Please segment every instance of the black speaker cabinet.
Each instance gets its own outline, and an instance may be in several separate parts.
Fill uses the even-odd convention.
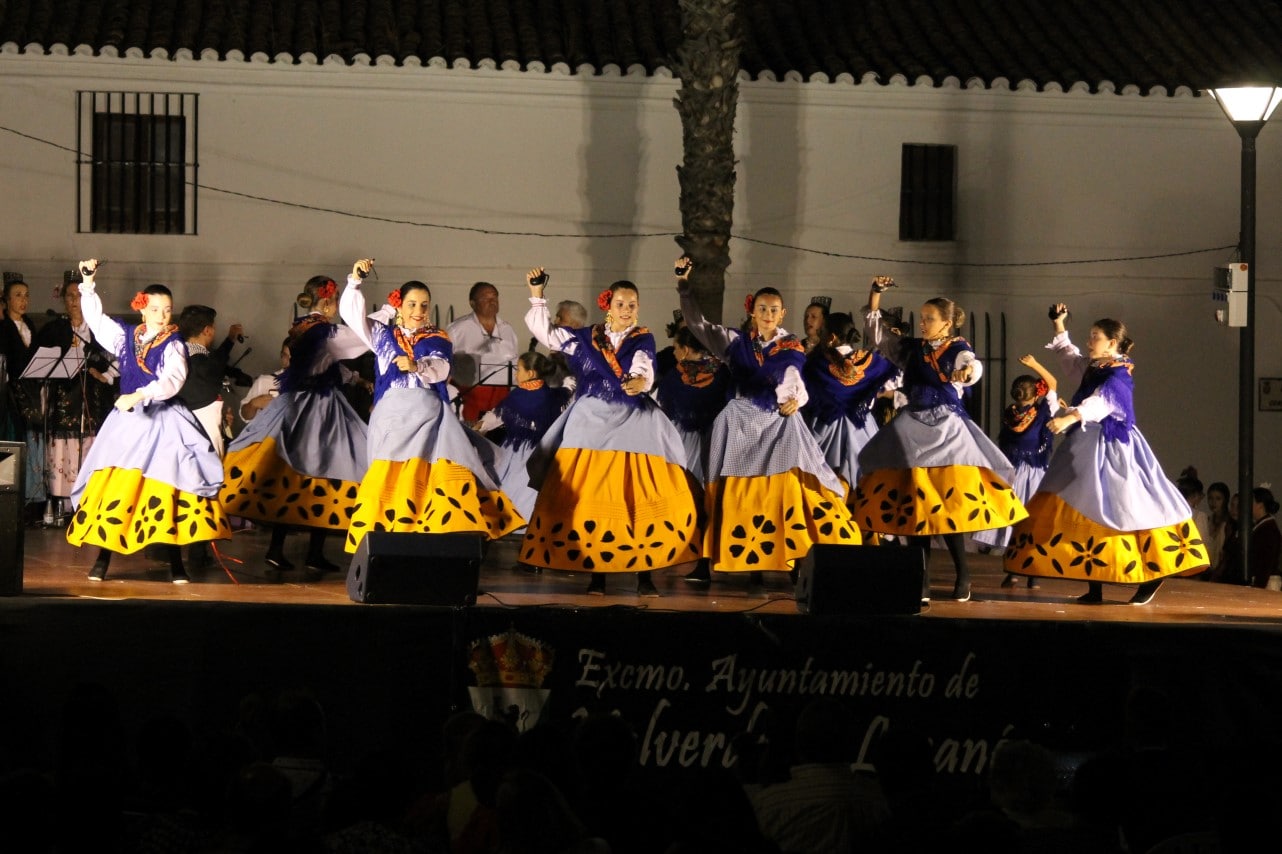
[[[870,546],[816,544],[799,563],[795,595],[799,611],[815,615],[902,615],[920,613],[925,554],[920,549],[895,546]]]
[[[347,592],[352,601],[376,604],[405,604],[451,606],[474,606],[477,597],[480,565],[484,554],[485,536],[478,533],[398,533],[378,532],[365,535],[354,556],[347,575]]]
[[[22,594],[23,585],[25,493],[24,480],[26,468],[26,444],[18,442],[0,442],[0,595],[13,596]]]

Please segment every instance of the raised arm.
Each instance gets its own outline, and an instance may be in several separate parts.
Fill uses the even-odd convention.
[[[723,326],[708,321],[691,293],[688,278],[694,266],[688,257],[682,256],[674,265],[677,282],[677,287],[683,318],[686,326],[697,339],[716,357],[723,358],[727,349],[740,333]]]
[[[372,268],[372,259],[361,259],[354,264],[340,299],[339,314],[346,326],[360,341],[366,350],[374,350],[373,329],[370,319],[366,313],[366,302],[362,289],[363,280]]]
[[[880,301],[883,293],[895,285],[893,278],[888,276],[876,276],[872,281],[870,288],[867,312],[865,316],[864,342],[874,347],[885,357],[902,370],[904,366],[900,345],[901,335],[897,330],[886,328],[880,310]]]
[[[1049,312],[1054,334],[1053,339],[1046,345],[1046,349],[1053,351],[1059,356],[1062,369],[1066,376],[1066,382],[1080,382],[1089,363],[1089,359],[1070,341],[1065,322],[1068,315],[1068,306],[1063,303],[1056,303],[1051,306]]]
[[[118,354],[124,339],[125,332],[116,321],[104,314],[100,297],[96,293],[95,276],[98,265],[97,259],[80,260],[78,267],[83,279],[79,287],[82,298],[81,306],[83,316],[98,343],[111,354]]]
[[[1049,372],[1032,354],[1025,354],[1019,358],[1020,363],[1034,371],[1051,392],[1057,392],[1057,381],[1054,375]]]
[[[567,330],[555,325],[549,312],[544,294],[544,290],[550,278],[544,267],[537,267],[527,272],[527,281],[530,297],[530,307],[525,316],[525,324],[536,340],[550,351],[562,351],[575,337]]]

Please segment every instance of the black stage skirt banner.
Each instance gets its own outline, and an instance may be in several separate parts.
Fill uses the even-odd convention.
[[[339,769],[388,744],[432,766],[440,757],[442,727],[451,714],[472,708],[527,729],[544,724],[567,726],[588,713],[616,713],[632,725],[642,765],[656,774],[684,769],[732,767],[749,779],[762,758],[785,759],[800,710],[817,697],[837,697],[849,708],[861,766],[875,766],[879,751],[925,741],[941,786],[981,796],[995,747],[1004,739],[1029,738],[1050,748],[1062,759],[1066,778],[1081,760],[1124,743],[1130,735],[1213,750],[1255,744],[1274,733],[1282,699],[1282,647],[1278,621],[1228,624],[952,619],[918,616],[855,617],[676,612],[620,606],[447,609],[409,606],[299,606],[17,597],[0,605],[0,728],[23,736],[8,747],[31,755],[56,756],[57,727],[86,683],[112,697],[120,722],[99,727],[123,737],[158,713],[176,713],[199,733],[232,726],[251,700],[292,688],[308,691],[326,711],[331,759]],[[1141,612],[1121,603],[1099,606],[1110,617]]]
[[[816,697],[836,697],[849,707],[859,746],[858,765],[872,769],[879,748],[892,736],[897,747],[927,740],[939,776],[963,789],[981,789],[992,751],[1005,738],[1029,738],[1054,749],[1067,766],[1123,740],[1126,719],[1141,716],[1144,726],[1180,737],[1232,739],[1237,725],[1263,724],[1278,703],[1282,654],[1270,651],[1262,663],[1260,644],[1239,633],[1120,623],[942,620],[908,617],[859,618],[671,613],[605,608],[570,613],[545,610],[474,611],[467,623],[467,694],[472,707],[490,716],[514,720],[523,728],[600,712],[619,714],[635,729],[642,765],[657,769],[732,766],[747,753],[755,759],[764,741],[785,750],[799,712]]]

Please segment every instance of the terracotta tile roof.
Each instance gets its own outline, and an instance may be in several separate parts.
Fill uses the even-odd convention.
[[[1282,3],[1272,0],[765,0],[741,0],[746,30],[741,64],[748,78],[837,83],[890,83],[1156,93],[1196,89],[1237,76],[1282,81]],[[682,32],[678,0],[0,0],[0,49],[8,53],[80,53],[150,57],[157,60],[194,59],[285,63],[339,61],[351,64],[493,68],[540,73],[666,75]]]

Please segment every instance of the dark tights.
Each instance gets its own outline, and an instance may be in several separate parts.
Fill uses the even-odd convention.
[[[307,560],[323,557],[323,547],[327,532],[323,529],[310,529],[309,534],[309,542],[307,556]],[[285,539],[290,530],[287,526],[278,525],[273,528],[267,555],[282,557]]]
[[[171,569],[175,575],[183,575],[185,571],[182,556],[181,547],[176,545],[167,545],[166,548]],[[95,567],[100,566],[105,571],[109,566],[114,553],[108,549],[100,547],[98,555],[95,561]]]
[[[940,534],[954,563],[956,578],[954,591],[955,595],[969,590],[970,578],[966,556],[964,535],[960,533]],[[931,547],[931,536],[915,536],[909,538],[909,547],[919,548],[924,553],[924,566],[922,596],[927,599],[930,593],[929,570]]]

